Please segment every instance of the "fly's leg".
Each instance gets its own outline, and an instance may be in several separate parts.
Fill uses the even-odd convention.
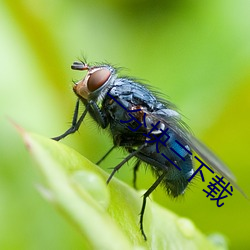
[[[111,153],[116,146],[114,145],[101,159],[95,164],[98,165]]]
[[[133,157],[142,149],[145,147],[145,144],[144,144],[141,146],[136,150],[135,150],[131,153],[119,164],[114,168],[107,181],[107,185],[108,184],[116,172],[127,162]]]
[[[141,210],[140,215],[140,229],[142,234],[144,238],[144,240],[147,240],[147,238],[143,228],[143,218],[146,206],[146,201],[147,197],[151,194],[162,181],[166,174],[167,173],[162,173],[164,174],[160,175],[150,188],[144,193],[143,197],[143,201]]]
[[[87,106],[85,110],[82,114],[78,121],[77,122],[78,117],[79,107],[79,98],[76,103],[71,127],[64,133],[62,135],[52,138],[54,140],[58,141],[62,139],[70,134],[71,134],[77,131],[79,128],[83,120],[87,113],[89,108],[88,107],[90,106]]]
[[[100,109],[97,104],[97,103],[92,100],[90,100],[89,103],[90,108],[89,111],[93,116],[97,122],[103,129],[107,127],[108,123],[107,122],[106,117]]]
[[[99,108],[97,104],[93,101],[90,101],[87,105],[85,110],[80,117],[78,121],[77,122],[79,110],[79,104],[80,102],[78,98],[75,108],[72,123],[71,127],[64,133],[61,135],[57,137],[51,138],[54,140],[58,141],[72,133],[76,132],[79,128],[87,113],[88,112],[89,112],[94,115],[94,116],[96,120],[101,126],[102,128],[106,128],[108,124],[105,118],[106,118]]]
[[[133,169],[133,186],[136,190],[137,189],[136,186],[137,172],[141,163],[140,159],[139,161],[138,159]]]

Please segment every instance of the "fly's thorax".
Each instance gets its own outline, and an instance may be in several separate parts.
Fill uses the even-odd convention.
[[[76,95],[82,99],[89,101],[90,100],[94,100],[98,102],[102,100],[108,90],[108,86],[109,86],[113,83],[117,76],[114,68],[108,65],[104,65],[102,66],[90,67],[84,66],[86,67],[82,70],[88,70],[88,71],[85,77],[74,85],[73,89]]]

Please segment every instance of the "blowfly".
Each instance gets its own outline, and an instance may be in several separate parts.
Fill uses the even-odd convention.
[[[170,196],[175,197],[183,194],[189,183],[195,171],[194,166],[194,158],[191,152],[195,151],[206,163],[223,176],[233,185],[242,192],[235,182],[235,178],[228,168],[209,150],[190,133],[173,104],[165,100],[158,97],[148,86],[128,77],[119,77],[117,70],[112,66],[108,64],[90,66],[86,62],[74,62],[71,68],[74,70],[82,70],[87,72],[86,76],[73,86],[73,90],[77,97],[75,109],[71,127],[63,134],[52,139],[58,141],[78,130],[87,113],[89,113],[96,123],[103,129],[108,129],[113,139],[113,146],[98,163],[100,163],[111,151],[117,147],[125,148],[128,153],[124,160],[114,168],[110,176],[107,181],[108,184],[115,173],[127,162],[132,158],[136,158],[136,162],[134,168],[134,186],[136,178],[136,172],[142,163],[148,165],[156,177],[156,181],[152,185],[144,194],[140,216],[140,229],[145,240],[146,240],[146,235],[143,228],[143,219],[147,198],[159,184],[163,185],[166,191]],[[79,109],[80,101],[85,107],[84,112],[79,115]]]

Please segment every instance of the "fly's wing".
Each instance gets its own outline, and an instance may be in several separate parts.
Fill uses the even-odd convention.
[[[165,129],[169,128],[171,130],[188,145],[210,166],[217,172],[225,178],[236,188],[248,199],[247,195],[243,191],[236,183],[236,179],[232,172],[228,168],[217,156],[202,143],[192,135],[185,125],[181,120],[179,114],[175,111],[169,109],[165,109],[154,112],[143,111],[146,113],[149,120],[155,123],[159,121],[165,125]]]
[[[193,136],[190,134],[186,135],[189,137],[190,144],[189,144],[192,149],[203,159],[204,159],[206,163],[210,166],[217,172],[227,179],[232,185],[240,191],[243,196],[248,199],[247,195],[246,195],[236,182],[236,178],[233,174],[223,162],[209,149],[201,142]]]

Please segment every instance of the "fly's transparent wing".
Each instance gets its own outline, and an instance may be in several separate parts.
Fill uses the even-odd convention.
[[[236,182],[236,178],[226,165],[209,149],[201,142],[196,138],[190,134],[188,134],[189,140],[189,144],[192,149],[210,166],[218,173],[229,181],[233,186],[239,190],[244,197],[248,199],[247,195],[246,195]]]
[[[169,112],[164,115],[162,111],[161,113],[155,112],[151,113],[146,111],[148,117],[152,122],[161,121],[165,126],[165,128],[169,128],[171,130],[177,135],[177,138],[181,138],[186,144],[190,146],[190,148],[198,154],[204,161],[218,173],[222,175],[225,178],[236,188],[248,199],[247,195],[243,191],[236,182],[236,178],[233,174],[223,162],[210,150],[201,142],[191,134],[187,127],[180,119],[177,115],[169,115]]]

